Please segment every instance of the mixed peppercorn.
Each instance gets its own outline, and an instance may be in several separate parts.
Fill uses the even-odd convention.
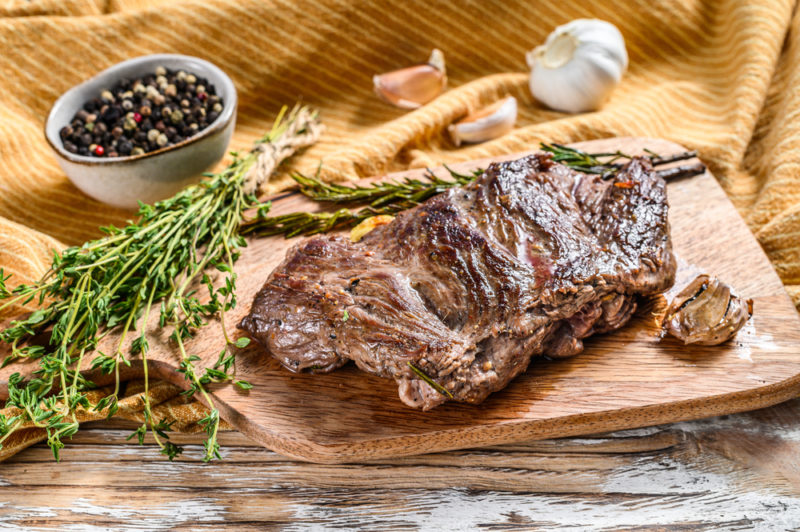
[[[86,102],[73,118],[71,122],[59,131],[65,150],[79,155],[99,157],[113,157],[143,154],[176,144],[200,132],[216,120],[223,109],[223,102],[207,79],[180,70],[176,72],[159,66],[155,72],[134,80],[121,79],[112,88],[102,91],[100,96]]]

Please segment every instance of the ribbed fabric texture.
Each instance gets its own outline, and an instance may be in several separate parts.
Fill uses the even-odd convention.
[[[53,250],[99,236],[98,225],[123,224],[132,214],[96,203],[79,192],[61,172],[41,133],[50,106],[63,91],[117,62],[139,55],[162,52],[196,55],[216,63],[233,78],[241,98],[232,149],[244,149],[267,129],[280,106],[301,100],[319,108],[328,131],[318,145],[293,161],[296,169],[312,173],[322,160],[324,178],[340,180],[530,149],[542,141],[567,142],[617,136],[663,137],[699,151],[766,251],[794,300],[800,306],[800,19],[794,0],[619,0],[614,2],[465,0],[456,2],[350,0],[186,1],[126,0],[0,0],[0,266],[13,275],[11,283],[35,281],[48,268]],[[600,112],[568,115],[545,109],[530,97],[524,54],[543,41],[556,26],[576,18],[601,18],[619,26],[627,44],[631,64],[623,81]],[[445,52],[450,88],[433,102],[414,112],[398,110],[379,100],[372,92],[372,75],[425,61],[434,46]],[[455,148],[447,138],[446,127],[456,118],[510,93],[521,102],[517,129],[502,138],[476,146]],[[287,186],[287,177],[278,175],[267,187],[267,194]]]

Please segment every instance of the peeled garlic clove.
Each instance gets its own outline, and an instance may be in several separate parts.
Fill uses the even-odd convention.
[[[499,137],[507,133],[513,128],[517,118],[517,100],[513,97],[507,97],[481,110],[471,114],[456,123],[449,126],[448,130],[455,145],[459,146],[463,143],[479,143]]]
[[[367,234],[377,227],[383,225],[390,223],[395,217],[388,215],[377,215],[364,220],[351,229],[350,236],[350,240],[355,243],[359,241]]]
[[[752,314],[752,299],[744,300],[732,293],[730,286],[709,275],[700,275],[678,294],[668,307],[664,315],[663,326],[666,331],[677,338],[683,340],[685,344],[718,345],[732,338],[748,320]]]
[[[434,48],[427,64],[418,65],[397,70],[372,77],[376,94],[387,102],[399,107],[407,109],[415,109],[437,97],[445,89],[447,82],[446,71],[443,52]]]
[[[527,54],[526,58],[531,71],[529,82],[531,92],[536,99],[553,109],[573,113],[596,110],[601,106],[619,82],[629,63],[623,36],[615,26],[607,22],[594,19],[578,19],[557,28],[551,33],[543,44]]]

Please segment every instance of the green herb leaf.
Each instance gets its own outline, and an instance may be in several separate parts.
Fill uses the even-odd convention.
[[[249,390],[253,388],[253,385],[247,381],[243,380],[239,380],[235,382],[236,386],[243,390]]]
[[[436,391],[445,396],[452,399],[453,397],[452,393],[435,381],[422,370],[409,361],[408,365],[412,370],[416,374],[424,381],[433,387]]]
[[[49,444],[57,460],[64,440],[79,430],[74,410],[87,407],[113,415],[118,411],[120,365],[130,365],[129,354],[139,354],[144,361],[145,389],[143,395],[145,423],[134,433],[142,444],[148,429],[166,456],[173,458],[179,454],[177,447],[164,441],[168,427],[154,423],[148,393],[147,352],[148,317],[155,306],[160,327],[173,329],[170,336],[182,358],[180,370],[190,382],[188,394],[201,393],[208,404],[213,404],[204,387],[206,383],[228,381],[234,364],[232,357],[220,359],[224,371],[214,368],[200,376],[194,365],[200,358],[186,352],[184,342],[213,317],[235,307],[236,277],[232,267],[246,241],[239,234],[245,211],[252,208],[265,213],[270,204],[261,204],[249,190],[251,170],[268,161],[276,166],[282,161],[269,158],[279,153],[283,158],[317,139],[316,112],[299,105],[292,110],[282,109],[271,130],[258,140],[251,152],[233,155],[233,161],[220,173],[207,175],[207,179],[153,205],[139,204],[138,219],[121,228],[103,227],[104,237],[54,254],[50,271],[36,283],[9,288],[9,275],[0,269],[0,309],[37,300],[40,307],[25,319],[14,321],[0,333],[0,341],[12,346],[5,363],[24,357],[40,360],[34,379],[23,385],[20,378],[10,378],[8,406],[16,406],[25,412],[18,421],[0,420],[0,441],[27,421],[46,425]],[[71,368],[80,367],[85,356],[93,356],[91,368],[115,375],[115,391],[92,407],[84,392],[94,385]],[[220,456],[216,439],[219,415],[208,420],[208,459]],[[101,338],[114,330],[120,339],[113,352],[91,355]],[[222,287],[217,289],[206,273],[212,267],[222,272]],[[50,340],[46,347],[32,343],[39,334],[49,334]],[[237,347],[245,347],[247,338],[236,341]],[[134,337],[129,350],[124,339]],[[272,150],[261,150],[263,144],[271,144]],[[228,338],[222,317],[223,337]],[[197,291],[204,286],[207,296]]]
[[[246,337],[241,337],[236,340],[235,344],[238,348],[242,349],[248,346],[251,342],[250,338]]]

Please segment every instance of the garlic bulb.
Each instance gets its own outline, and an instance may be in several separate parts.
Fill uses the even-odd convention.
[[[715,277],[704,274],[697,277],[679,293],[666,309],[663,320],[663,328],[670,334],[681,340],[686,344],[713,345],[721,344],[733,337],[751,317],[753,310],[753,303],[751,299],[743,299],[734,294],[729,286]]]
[[[526,58],[531,71],[529,83],[533,96],[552,109],[574,113],[595,110],[599,108],[619,82],[628,65],[628,58],[623,37],[615,26],[607,22],[594,19],[578,19],[557,28],[549,35],[545,43],[528,53]]]
[[[427,63],[397,70],[372,77],[376,94],[389,103],[405,109],[415,109],[437,97],[446,88],[447,80],[444,56],[440,50],[434,48]]]
[[[448,130],[455,145],[460,146],[463,142],[472,143],[482,142],[502,136],[512,129],[516,121],[517,115],[517,100],[513,97],[507,97],[477,112],[471,114],[456,123],[449,126]]]

